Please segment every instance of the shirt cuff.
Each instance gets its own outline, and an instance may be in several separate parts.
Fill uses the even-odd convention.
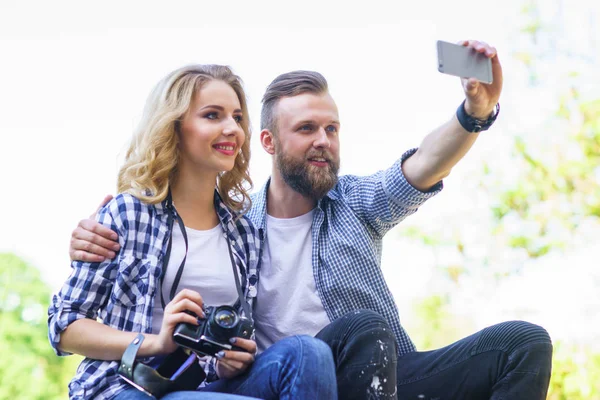
[[[48,335],[49,341],[57,356],[66,356],[74,354],[72,353],[63,351],[59,349],[60,337],[62,332],[72,323],[80,319],[89,318],[88,316],[73,309],[66,309],[61,299],[56,295],[53,296],[53,301],[48,310]]]
[[[416,152],[418,148],[414,148],[405,152],[397,162],[385,172],[384,179],[384,189],[389,197],[391,199],[397,203],[409,208],[416,208],[423,204],[425,201],[439,193],[443,188],[443,181],[440,181],[426,192],[417,189],[408,182],[402,171],[402,163]]]
[[[215,381],[219,379],[219,378],[216,372],[216,362],[218,361],[215,357],[211,357],[209,361],[205,363],[205,368],[204,368],[206,375],[206,379],[205,381],[207,384]]]
[[[65,330],[68,325],[68,317],[65,318],[63,311],[62,302],[57,307],[55,302],[49,309],[49,324],[48,335],[50,343],[55,352],[59,356],[64,356],[71,355],[72,353],[61,351],[58,346],[60,342],[60,337],[61,333]],[[56,294],[54,297],[56,302]]]

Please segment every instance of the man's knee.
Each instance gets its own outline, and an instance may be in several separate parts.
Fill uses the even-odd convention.
[[[543,327],[524,321],[508,321],[487,328],[483,330],[479,341],[479,349],[496,349],[511,353],[521,348],[536,344],[543,344],[551,346],[552,342],[548,333]]]
[[[370,310],[356,310],[341,317],[337,327],[338,333],[335,340],[336,344],[333,348],[335,354],[345,353],[347,357],[361,359],[365,362],[378,362],[374,360],[390,360],[394,362],[397,358],[395,336],[388,323],[382,316],[375,312]],[[369,357],[365,357],[368,353]]]
[[[390,337],[394,337],[393,333],[387,321],[379,314],[371,310],[361,309],[346,314],[340,318],[342,320],[342,324],[346,326],[349,331],[357,332],[366,331],[379,330],[387,333]]]
[[[342,332],[332,341],[334,354],[337,363],[338,391],[340,398],[349,399],[376,398],[395,399],[397,358],[395,337],[386,320],[375,312],[368,310],[358,310],[342,316],[338,327]]]

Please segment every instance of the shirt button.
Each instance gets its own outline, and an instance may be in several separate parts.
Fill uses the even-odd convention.
[[[252,297],[256,297],[257,293],[257,290],[255,286],[250,286],[249,289],[249,295]]]
[[[254,274],[249,277],[249,282],[251,285],[255,285],[257,281],[258,277]]]

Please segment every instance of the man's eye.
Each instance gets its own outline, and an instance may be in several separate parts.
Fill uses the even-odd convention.
[[[333,125],[331,125],[326,128],[326,130],[329,132],[334,133],[338,131],[337,127]]]
[[[310,125],[303,125],[298,129],[301,131],[310,131],[312,130],[312,126]]]

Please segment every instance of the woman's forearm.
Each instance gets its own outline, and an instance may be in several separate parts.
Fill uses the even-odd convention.
[[[138,333],[120,331],[91,319],[80,319],[70,324],[61,334],[59,347],[62,351],[82,355],[94,359],[111,361],[116,360],[120,360],[127,346],[131,343]],[[156,347],[157,341],[157,335],[149,334],[145,334],[145,339],[138,353],[139,357],[159,355],[159,351]]]

